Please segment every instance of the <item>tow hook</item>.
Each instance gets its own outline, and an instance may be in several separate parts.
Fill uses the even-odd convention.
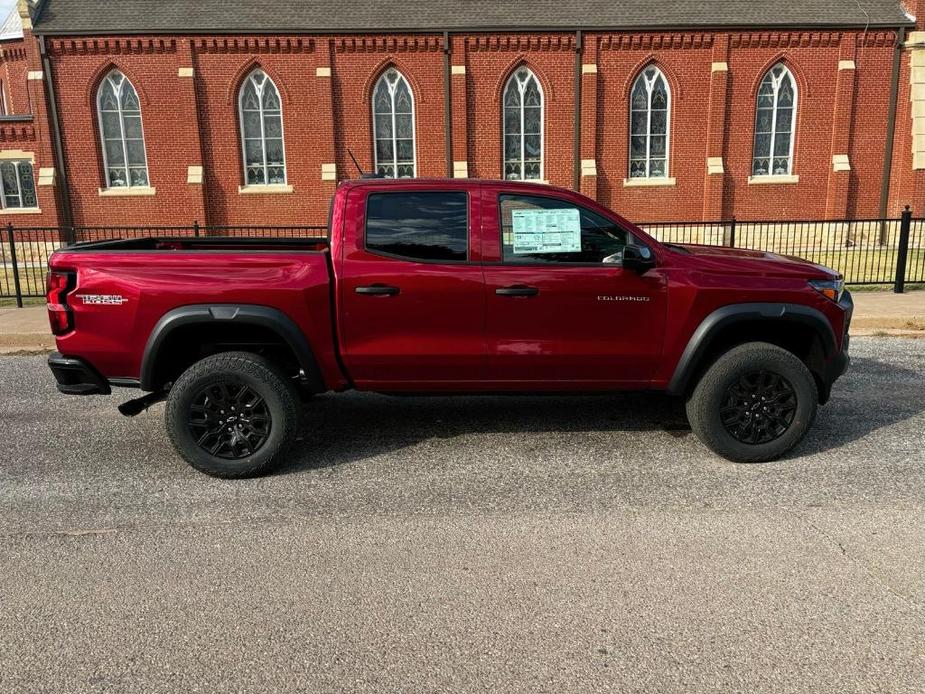
[[[168,391],[164,390],[147,394],[142,397],[131,400],[118,406],[119,413],[127,417],[133,417],[143,412],[156,403],[166,400]]]

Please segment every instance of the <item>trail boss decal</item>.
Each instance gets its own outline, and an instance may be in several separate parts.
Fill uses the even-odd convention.
[[[597,301],[616,302],[647,302],[651,301],[651,297],[643,296],[623,296],[601,295],[597,295]]]
[[[120,295],[77,295],[84,305],[121,305],[127,302],[129,300]]]

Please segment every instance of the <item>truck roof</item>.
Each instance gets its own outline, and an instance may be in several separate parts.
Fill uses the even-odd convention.
[[[349,179],[342,182],[338,186],[348,188],[370,186],[382,187],[383,185],[418,189],[425,188],[438,188],[442,189],[453,188],[471,189],[484,185],[497,185],[512,189],[535,192],[552,191],[568,193],[574,192],[562,187],[536,182],[495,179],[455,178],[425,177],[423,178],[365,178]]]

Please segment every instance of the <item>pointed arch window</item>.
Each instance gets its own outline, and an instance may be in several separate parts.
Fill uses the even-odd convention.
[[[752,174],[756,177],[763,176],[792,175],[793,165],[794,135],[797,110],[797,90],[795,81],[791,72],[785,65],[779,63],[770,69],[761,81],[757,97],[756,119]]]
[[[630,178],[668,178],[668,161],[671,99],[669,86],[662,72],[656,66],[649,66],[640,73],[634,83],[631,94],[630,155]]]
[[[541,180],[543,176],[543,139],[544,105],[542,89],[535,75],[529,68],[519,67],[508,80],[503,93],[504,178],[510,180]]]
[[[282,112],[280,94],[274,83],[262,69],[255,69],[245,79],[239,91],[239,114],[244,162],[244,178],[246,185],[285,185],[287,180]]]
[[[401,178],[414,177],[416,173],[415,117],[413,94],[405,77],[397,69],[391,68],[384,72],[377,82],[372,96],[374,146],[376,172],[390,178]]]
[[[119,70],[113,70],[101,82],[96,96],[107,188],[149,187],[149,179],[140,103],[137,92],[129,80]]]

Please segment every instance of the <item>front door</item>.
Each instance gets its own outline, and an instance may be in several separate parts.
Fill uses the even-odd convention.
[[[489,216],[496,227],[498,261],[485,267],[486,326],[490,378],[502,387],[582,390],[645,385],[652,377],[662,350],[667,305],[665,276],[656,268],[642,275],[622,267],[622,252],[628,243],[638,243],[631,233],[604,215],[558,197],[499,191],[485,190],[483,232],[485,239],[491,236]]]
[[[429,189],[389,192],[388,185],[359,187],[351,192],[347,202],[349,209],[339,287],[343,360],[357,387],[374,390],[413,390],[456,389],[484,377],[486,360],[482,269],[477,260],[470,262],[470,224],[477,225],[477,207],[470,204],[469,192],[459,188],[443,191]]]

